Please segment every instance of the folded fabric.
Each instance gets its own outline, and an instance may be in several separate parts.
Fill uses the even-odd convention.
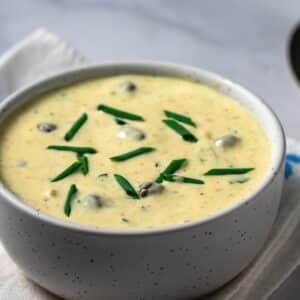
[[[32,82],[47,76],[58,71],[73,67],[84,62],[84,57],[81,55],[72,47],[58,37],[49,32],[44,29],[38,29],[33,33],[4,54],[0,58],[0,100],[4,98],[18,89]]]

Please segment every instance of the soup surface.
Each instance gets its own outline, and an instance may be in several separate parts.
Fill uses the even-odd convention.
[[[264,131],[250,113],[240,105],[212,89],[201,84],[177,78],[157,77],[134,75],[123,75],[86,81],[47,93],[30,102],[9,116],[2,126],[0,134],[0,176],[5,185],[29,205],[50,215],[76,223],[109,228],[143,228],[156,227],[187,222],[212,215],[238,202],[255,188],[266,174],[270,163],[270,145]],[[63,149],[59,146],[76,147]]]

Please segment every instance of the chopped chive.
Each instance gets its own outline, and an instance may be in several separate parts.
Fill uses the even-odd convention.
[[[126,223],[127,223],[131,222],[126,218],[122,218],[121,220]]]
[[[174,119],[178,121],[194,127],[197,127],[195,123],[191,118],[183,115],[166,110],[164,112],[167,117],[173,119]]]
[[[80,154],[92,154],[97,153],[97,150],[91,147],[81,147],[73,146],[55,145],[50,145],[46,148],[52,150],[64,151],[68,151],[73,152]]]
[[[99,178],[104,177],[108,177],[108,173],[100,173],[97,177]]]
[[[134,150],[117,156],[111,157],[109,158],[113,161],[115,161],[119,162],[127,160],[140,155],[152,152],[156,150],[155,148],[149,147],[141,147],[139,148]]]
[[[115,118],[115,121],[117,124],[122,126],[127,124],[127,122],[122,119],[118,118]]]
[[[134,114],[114,108],[109,106],[103,105],[99,105],[97,108],[97,109],[106,113],[114,116],[118,118],[131,120],[134,121],[144,121],[143,117],[142,117],[138,115]]]
[[[164,176],[164,174],[172,174],[174,173],[182,167],[187,161],[187,159],[178,159],[176,160],[172,160],[166,168],[158,177],[155,181],[158,183],[159,183],[163,182]]]
[[[89,172],[89,164],[88,159],[87,157],[83,155],[84,156],[80,156],[78,159],[78,160],[81,164],[81,171],[83,175],[87,175]]]
[[[182,137],[182,139],[188,142],[196,143],[198,140],[193,134],[180,124],[174,120],[168,119],[163,120],[163,121],[168,127],[172,129]]]
[[[244,174],[249,172],[255,169],[253,168],[220,168],[218,169],[211,169],[205,173],[203,174],[206,176],[214,176],[225,175],[229,175]]]
[[[75,135],[78,131],[83,125],[86,121],[87,121],[88,117],[87,113],[83,113],[74,123],[71,127],[67,132],[64,137],[65,142],[66,141],[70,141]]]
[[[81,167],[81,162],[79,161],[77,161],[73,163],[59,174],[51,180],[51,182],[55,182],[60,180],[72,174],[76,171]]]
[[[176,174],[163,174],[164,180],[172,182],[178,182],[194,184],[204,184],[205,182],[199,179],[187,177],[175,175]]]
[[[65,203],[64,207],[64,211],[65,215],[69,217],[71,213],[72,208],[71,205],[78,190],[75,184],[72,184],[69,189]]]
[[[135,190],[133,186],[127,181],[127,179],[120,175],[116,174],[114,174],[114,177],[115,179],[128,196],[134,199],[138,199],[140,198],[138,194]]]

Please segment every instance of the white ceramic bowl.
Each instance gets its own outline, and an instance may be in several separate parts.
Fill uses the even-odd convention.
[[[258,98],[242,87],[228,80],[204,70],[164,63],[141,62],[137,63],[115,63],[89,66],[62,73],[31,85],[7,98],[0,106],[0,122],[5,122],[5,117],[17,107],[44,92],[86,79],[127,73],[176,76],[192,79],[212,87],[235,100],[252,112],[256,118],[262,125],[270,141],[271,147],[271,166],[265,177],[256,189],[235,205],[210,217],[189,223],[155,229],[129,230],[97,229],[65,222],[35,210],[24,203],[1,184],[0,189],[0,232],[2,241],[8,253],[29,278],[54,293],[68,299],[96,300],[101,298],[106,300],[163,299],[188,299],[205,294],[221,286],[240,273],[253,259],[265,242],[277,213],[283,184],[283,161],[285,150],[285,139],[280,123],[271,110]]]

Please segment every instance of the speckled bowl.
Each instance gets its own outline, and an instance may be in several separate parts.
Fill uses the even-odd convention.
[[[68,223],[35,210],[24,203],[1,184],[0,189],[0,232],[2,241],[8,253],[27,276],[43,287],[56,294],[68,299],[104,300],[164,299],[188,299],[205,294],[221,286],[237,275],[249,264],[262,247],[269,233],[278,209],[283,183],[283,160],[285,149],[285,141],[283,131],[278,120],[271,110],[258,98],[242,87],[228,80],[204,70],[164,63],[140,62],[134,63],[114,63],[89,66],[62,73],[31,85],[17,92],[2,102],[0,109],[0,122],[5,122],[5,117],[19,105],[46,91],[85,79],[127,73],[176,76],[192,79],[208,85],[232,98],[253,113],[265,130],[271,145],[271,165],[268,173],[256,189],[238,203],[210,217],[185,224],[154,229],[136,230],[121,230],[99,229]]]

